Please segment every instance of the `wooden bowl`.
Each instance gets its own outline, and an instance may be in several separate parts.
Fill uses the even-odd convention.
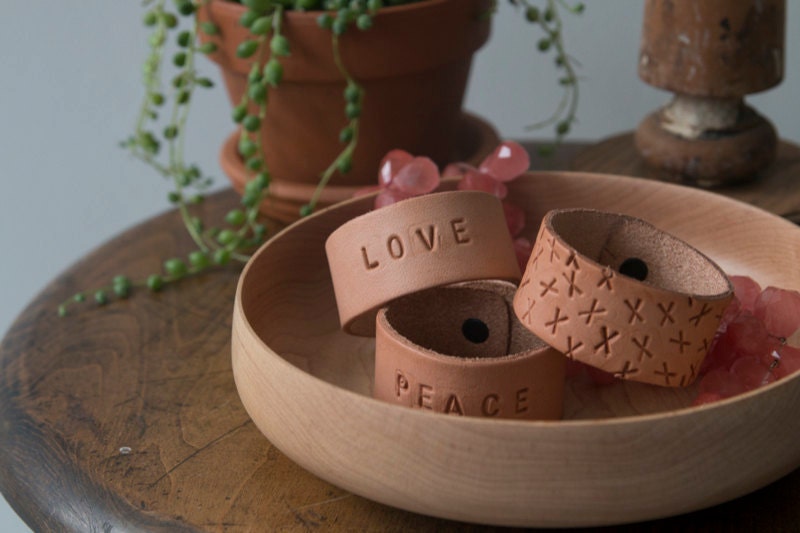
[[[239,394],[251,418],[268,439],[294,461],[325,480],[367,498],[410,511],[457,520],[500,525],[551,527],[607,525],[639,521],[679,514],[721,503],[766,485],[800,466],[800,420],[795,409],[800,403],[800,374],[735,398],[699,407],[690,407],[694,390],[661,388],[627,381],[600,388],[579,380],[569,382],[563,421],[539,422],[453,417],[388,405],[371,398],[374,341],[341,333],[324,250],[325,238],[343,222],[370,209],[371,196],[334,206],[288,228],[259,249],[244,271],[238,287],[233,320],[233,369]],[[800,229],[776,216],[715,194],[664,183],[612,176],[574,173],[532,173],[511,183],[511,198],[527,210],[529,236],[534,237],[543,214],[551,208],[585,207],[616,211],[641,217],[698,247],[730,274],[749,274],[761,283],[800,290]]]

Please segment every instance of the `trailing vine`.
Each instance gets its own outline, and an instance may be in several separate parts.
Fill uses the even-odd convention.
[[[291,54],[291,44],[281,31],[286,10],[321,10],[317,25],[331,32],[331,44],[335,63],[346,83],[343,96],[345,124],[338,135],[344,148],[321,173],[318,185],[309,203],[301,207],[299,215],[306,216],[314,211],[324,188],[337,172],[345,174],[351,170],[353,156],[358,144],[360,118],[365,94],[362,87],[349,72],[341,57],[340,37],[353,26],[362,31],[370,30],[375,12],[383,7],[427,1],[423,0],[236,0],[246,8],[239,23],[249,29],[250,37],[237,45],[237,57],[251,60],[246,89],[232,112],[232,119],[240,128],[238,148],[249,174],[239,206],[229,211],[220,225],[208,225],[193,212],[192,206],[201,203],[213,180],[196,165],[187,161],[185,153],[187,123],[194,90],[214,87],[212,81],[198,72],[196,64],[198,55],[213,54],[218,49],[213,41],[200,37],[217,35],[220,29],[209,21],[200,22],[196,13],[208,0],[144,0],[144,25],[151,30],[148,37],[149,50],[143,66],[144,95],[132,135],[120,144],[134,156],[144,162],[170,182],[169,202],[175,206],[196,248],[185,257],[174,257],[164,260],[161,271],[137,282],[124,275],[115,276],[108,285],[73,295],[58,307],[59,316],[66,315],[70,306],[92,299],[101,306],[115,298],[126,299],[137,287],[159,292],[167,284],[230,262],[246,263],[253,249],[265,241],[269,230],[259,219],[259,207],[269,193],[271,177],[260,140],[262,125],[266,119],[270,91],[279,86],[283,78],[283,60]],[[510,0],[511,4],[524,6],[527,19],[541,28],[546,35],[537,44],[543,53],[553,48],[556,54],[556,65],[565,72],[560,81],[565,88],[565,96],[553,116],[534,127],[555,124],[556,144],[566,135],[575,119],[578,95],[577,79],[572,60],[564,50],[559,6],[573,13],[582,12],[583,5],[568,6],[563,0],[547,0],[543,10],[532,5],[530,0]],[[167,73],[167,60],[176,71]]]
[[[564,0],[547,0],[544,9],[532,4],[530,0],[509,0],[513,4],[522,6],[527,21],[539,27],[544,34],[537,42],[537,49],[543,53],[553,52],[554,56],[554,65],[562,72],[557,81],[563,87],[562,97],[556,108],[547,119],[527,126],[527,131],[553,126],[555,137],[553,144],[540,147],[540,154],[545,155],[551,154],[569,132],[576,121],[576,116],[579,99],[579,85],[575,67],[575,59],[567,53],[563,39],[563,22],[560,8],[573,15],[580,15],[585,9],[585,5],[581,2],[569,4]]]

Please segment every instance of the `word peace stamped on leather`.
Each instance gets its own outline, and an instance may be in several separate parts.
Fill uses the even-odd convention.
[[[399,297],[426,289],[463,281],[495,279],[519,282],[520,273],[500,200],[491,195],[473,190],[436,193],[408,199],[357,217],[345,223],[331,234],[326,242],[326,250],[342,328],[349,333],[371,337],[375,331],[375,316],[378,309]]]
[[[509,308],[517,286],[503,281],[482,281],[462,283],[431,289],[400,298],[378,312],[375,351],[374,397],[392,404],[454,416],[536,420],[561,418],[562,413],[566,359],[521,325]]]
[[[392,403],[451,415],[508,418],[529,418],[532,402],[536,400],[531,386],[518,385],[510,390],[505,386],[502,390],[498,384],[494,389],[476,391],[473,387],[466,386],[446,388],[423,382],[402,369],[397,369],[395,373],[395,383],[394,396],[387,399]]]

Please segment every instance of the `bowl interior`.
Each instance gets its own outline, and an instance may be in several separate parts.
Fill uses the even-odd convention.
[[[533,241],[544,213],[554,208],[584,207],[624,213],[642,218],[693,245],[717,262],[727,273],[752,275],[762,286],[774,285],[794,289],[800,288],[800,270],[795,267],[800,259],[800,230],[782,219],[721,196],[677,186],[629,178],[575,173],[532,173],[512,183],[510,198],[525,209],[527,217],[525,235]],[[342,223],[369,210],[373,199],[363,198],[328,209],[288,229],[269,243],[253,262],[242,281],[241,298],[244,315],[255,333],[270,349],[303,371],[332,384],[365,396],[372,395],[374,341],[341,333],[324,247],[327,236]],[[593,419],[655,413],[690,406],[696,388],[671,389],[624,381],[600,388],[583,376],[568,381],[564,419]]]

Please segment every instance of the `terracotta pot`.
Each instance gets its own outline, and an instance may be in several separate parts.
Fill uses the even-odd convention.
[[[474,52],[487,41],[490,29],[489,17],[481,16],[490,10],[491,0],[430,0],[416,4],[385,8],[375,15],[373,28],[363,32],[353,28],[340,38],[342,61],[365,90],[361,118],[359,144],[353,158],[353,170],[345,175],[335,174],[332,185],[348,187],[372,184],[381,158],[391,149],[402,148],[412,153],[428,155],[441,165],[453,160],[461,119],[463,98]],[[338,133],[346,124],[343,94],[345,83],[333,60],[331,33],[318,27],[316,20],[320,12],[290,12],[285,15],[282,32],[291,42],[291,56],[282,59],[284,75],[281,85],[270,91],[267,115],[262,127],[262,147],[274,182],[289,180],[306,185],[316,185],[322,173],[343,149]],[[213,21],[221,30],[213,39],[220,49],[211,57],[221,68],[231,102],[237,105],[245,88],[249,62],[235,57],[236,46],[250,35],[238,22],[244,6],[220,0],[212,0],[200,10],[200,19]]]
[[[456,137],[452,161],[464,161],[476,166],[488,155],[492,152],[501,141],[497,133],[491,125],[477,116],[466,113],[461,116]],[[300,208],[313,194],[316,184],[279,180],[272,183],[270,187],[270,195],[264,201],[260,210],[275,220],[286,223],[297,221]],[[234,132],[225,141],[221,150],[219,159],[222,170],[228,177],[234,189],[242,194],[250,175],[241,156],[237,153],[238,132]],[[317,205],[319,209],[351,198],[363,186],[329,185],[322,192]],[[377,184],[377,166],[366,179],[369,185]]]

